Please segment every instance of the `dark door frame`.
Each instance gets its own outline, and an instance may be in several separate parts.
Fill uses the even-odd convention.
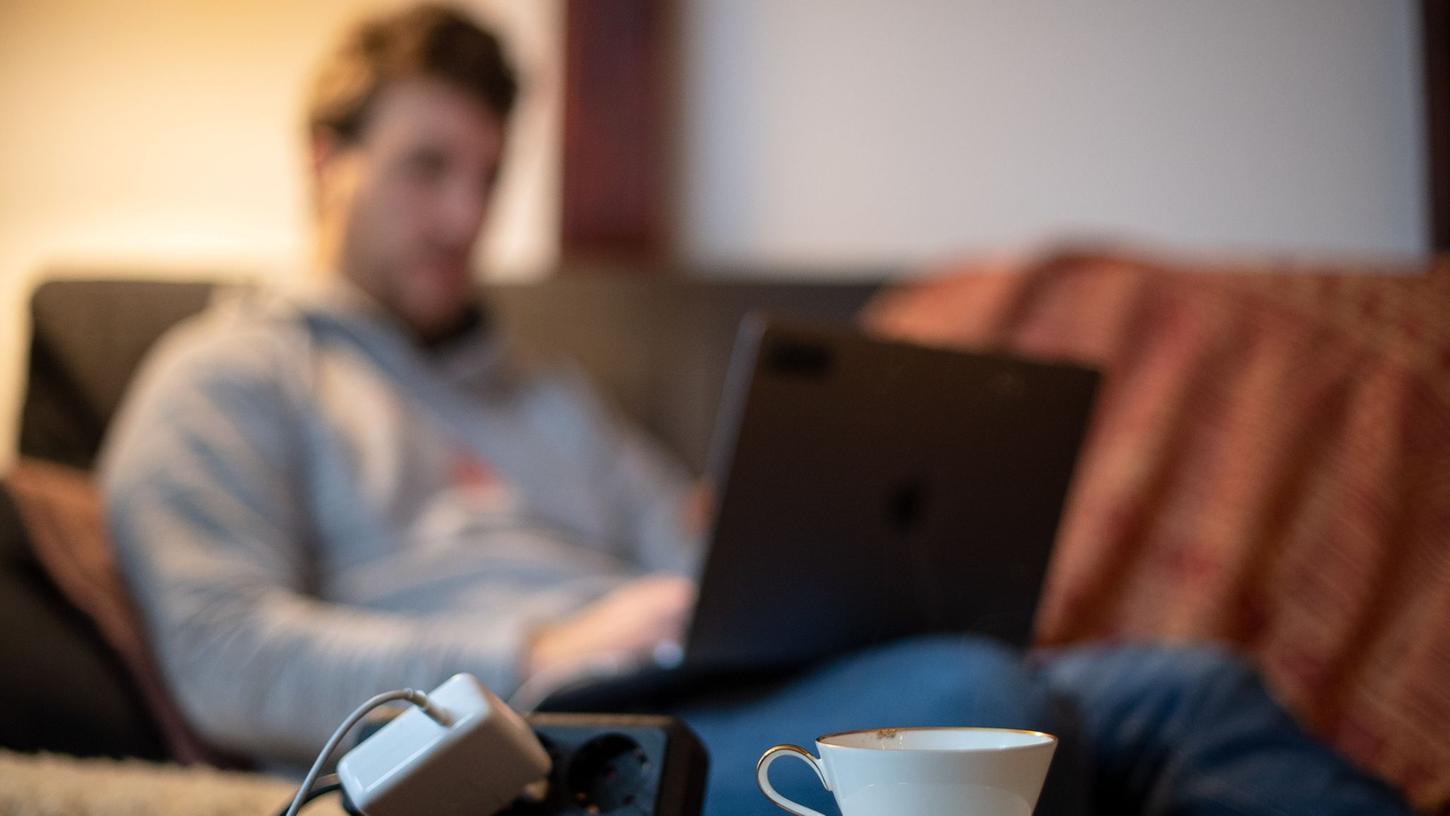
[[[1450,0],[1422,0],[1423,60],[1425,75],[1425,111],[1429,184],[1429,211],[1431,231],[1431,248],[1437,252],[1450,252]]]
[[[602,264],[642,271],[659,269],[672,252],[673,135],[677,125],[674,97],[674,62],[677,25],[674,0],[565,0],[565,80],[561,238],[561,254],[566,268]]]

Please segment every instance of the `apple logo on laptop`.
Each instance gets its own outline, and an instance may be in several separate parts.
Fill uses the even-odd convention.
[[[916,527],[923,515],[927,494],[925,485],[920,478],[911,477],[902,481],[892,488],[887,498],[885,517],[888,528],[899,534],[907,534]]]

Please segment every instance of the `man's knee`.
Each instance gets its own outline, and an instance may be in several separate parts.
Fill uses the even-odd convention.
[[[1088,710],[1100,714],[1113,712],[1128,704],[1137,709],[1168,707],[1180,716],[1191,713],[1205,715],[1218,706],[1231,705],[1245,694],[1259,695],[1265,693],[1257,672],[1250,660],[1218,644],[1185,645],[1099,645],[1058,650],[1041,655],[1044,674],[1056,691],[1078,701]]]
[[[1180,683],[1203,689],[1237,690],[1246,685],[1257,685],[1258,673],[1251,661],[1244,656],[1218,644],[1206,644],[1165,649],[1164,659],[1170,667],[1167,671]]]

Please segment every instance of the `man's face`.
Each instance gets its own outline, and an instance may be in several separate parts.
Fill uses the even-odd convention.
[[[323,258],[409,326],[420,339],[432,340],[455,326],[470,303],[472,293],[471,256],[488,211],[504,144],[504,128],[498,117],[477,100],[443,81],[420,78],[395,82],[385,87],[374,101],[361,136],[355,144],[346,145],[327,135],[316,136],[313,146]]]

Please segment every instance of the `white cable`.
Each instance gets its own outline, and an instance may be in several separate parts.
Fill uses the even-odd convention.
[[[417,706],[428,716],[444,728],[451,726],[451,718],[441,709],[429,700],[425,693],[412,689],[402,689],[383,693],[373,697],[354,710],[333,733],[322,749],[300,786],[296,795],[286,812],[286,816],[296,816],[326,762],[348,732],[365,716],[372,710],[387,703],[402,700]]]

